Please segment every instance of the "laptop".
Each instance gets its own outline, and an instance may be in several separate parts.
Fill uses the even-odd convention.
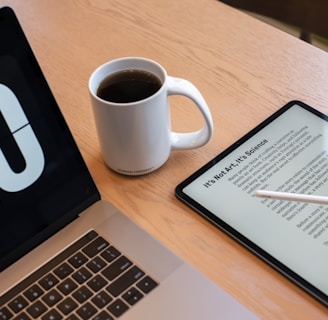
[[[76,145],[13,11],[9,7],[0,8],[0,230],[0,319],[121,319],[125,320],[160,319],[256,319],[255,315],[178,257],[130,220],[110,203],[103,201]]]

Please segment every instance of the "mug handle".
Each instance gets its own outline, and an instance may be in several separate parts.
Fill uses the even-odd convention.
[[[208,106],[203,97],[197,88],[190,82],[184,79],[169,76],[167,77],[168,91],[168,96],[175,95],[182,95],[192,100],[200,110],[203,117],[205,121],[204,127],[197,131],[192,132],[188,133],[183,133],[171,132],[171,150],[184,150],[198,148],[204,145],[209,141],[212,136],[213,132],[213,123],[211,113]]]

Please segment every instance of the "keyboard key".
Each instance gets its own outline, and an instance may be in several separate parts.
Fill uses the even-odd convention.
[[[77,303],[71,298],[69,297],[62,302],[58,305],[58,309],[65,315],[67,315],[72,312],[72,311],[78,307]]]
[[[106,311],[102,311],[102,312],[98,314],[98,315],[93,318],[93,320],[114,320],[114,318],[109,315]]]
[[[106,285],[109,283],[102,277],[103,276],[97,275],[86,284],[95,292],[97,292]]]
[[[102,259],[99,257],[95,257],[94,259],[90,261],[87,265],[88,268],[95,273],[96,273],[102,269],[106,264],[106,262]]]
[[[63,296],[56,290],[51,290],[50,292],[45,295],[42,299],[49,307],[51,307],[61,300],[62,300]]]
[[[82,250],[87,256],[91,258],[105,249],[109,244],[106,240],[101,237],[97,237],[93,242],[88,245]]]
[[[70,278],[69,278],[56,287],[65,295],[67,295],[77,288],[77,284]]]
[[[38,285],[34,285],[24,292],[25,297],[27,297],[28,298],[30,302],[32,302],[41,296],[44,292]]]
[[[57,278],[52,274],[50,273],[40,280],[39,283],[45,290],[49,290],[50,289],[54,286],[59,282]]]
[[[54,270],[54,273],[61,279],[63,279],[67,277],[67,276],[73,272],[73,270],[66,262],[64,263]]]
[[[18,315],[18,316],[13,319],[14,320],[31,320],[32,318],[25,313],[24,312]],[[1,317],[0,319],[2,319]]]
[[[73,297],[80,303],[84,303],[88,298],[92,296],[92,293],[86,286],[82,286],[82,287],[78,289],[73,293]]]
[[[80,284],[84,283],[86,281],[90,278],[91,278],[92,274],[84,267],[83,267],[75,273],[73,274],[73,278]]]
[[[27,306],[28,304],[27,300],[22,296],[19,296],[17,297],[9,303],[9,307],[12,308],[10,309],[16,313],[18,313],[23,310],[23,308]]]
[[[147,276],[141,280],[137,285],[138,288],[141,289],[144,293],[148,293],[152,290],[157,286],[157,284],[153,279],[148,276]]]
[[[40,301],[37,301],[29,307],[28,306],[27,311],[34,319],[38,317],[42,314],[47,310],[45,305]]]
[[[59,312],[57,310],[53,309],[54,310],[51,310],[47,313],[40,319],[44,320],[59,320],[63,319],[63,318]]]
[[[11,311],[7,308],[6,307],[2,307],[1,309],[0,307],[0,319],[3,320],[11,319],[13,315]]]
[[[64,319],[66,320],[80,320],[76,315],[73,314],[69,315],[69,316]]]
[[[101,309],[102,308],[108,304],[113,300],[105,291],[100,291],[92,300],[92,301],[97,307]]]
[[[102,272],[102,273],[107,279],[111,281],[123,272],[127,270],[132,264],[130,260],[129,260],[124,256],[122,256],[105,269]]]
[[[143,298],[143,294],[140,291],[133,287],[134,288],[129,289],[123,296],[123,299],[131,305],[133,305],[139,301]]]
[[[134,266],[111,284],[107,287],[107,290],[115,297],[119,295],[127,289],[134,283],[140,279],[144,276],[144,272],[139,269],[138,267]]]
[[[77,311],[78,315],[83,319],[88,319],[95,315],[97,311],[96,308],[91,305],[91,303],[87,302],[86,304],[79,309]]]
[[[111,262],[121,255],[121,254],[115,247],[111,246],[110,247],[105,250],[105,251],[101,253],[101,256],[109,262]]]
[[[124,303],[121,299],[119,299],[115,301],[108,307],[108,311],[110,311],[115,317],[119,317],[120,316],[126,311],[129,309],[128,305]]]
[[[81,252],[78,252],[75,254],[68,260],[71,265],[76,269],[80,267],[86,262],[87,262],[88,258]]]

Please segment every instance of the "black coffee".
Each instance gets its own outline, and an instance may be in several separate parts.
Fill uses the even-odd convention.
[[[161,81],[156,76],[149,72],[141,70],[126,70],[115,73],[109,76],[102,81],[97,91],[97,96],[101,98],[110,102],[121,103],[127,103],[142,100],[152,95],[160,89],[162,85]]]

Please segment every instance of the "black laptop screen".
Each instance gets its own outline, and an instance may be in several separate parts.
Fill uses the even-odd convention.
[[[74,219],[80,211],[98,199],[99,195],[66,124],[52,95],[35,58],[19,25],[13,12],[8,8],[1,8],[0,13],[0,192],[0,271],[70,221]]]

